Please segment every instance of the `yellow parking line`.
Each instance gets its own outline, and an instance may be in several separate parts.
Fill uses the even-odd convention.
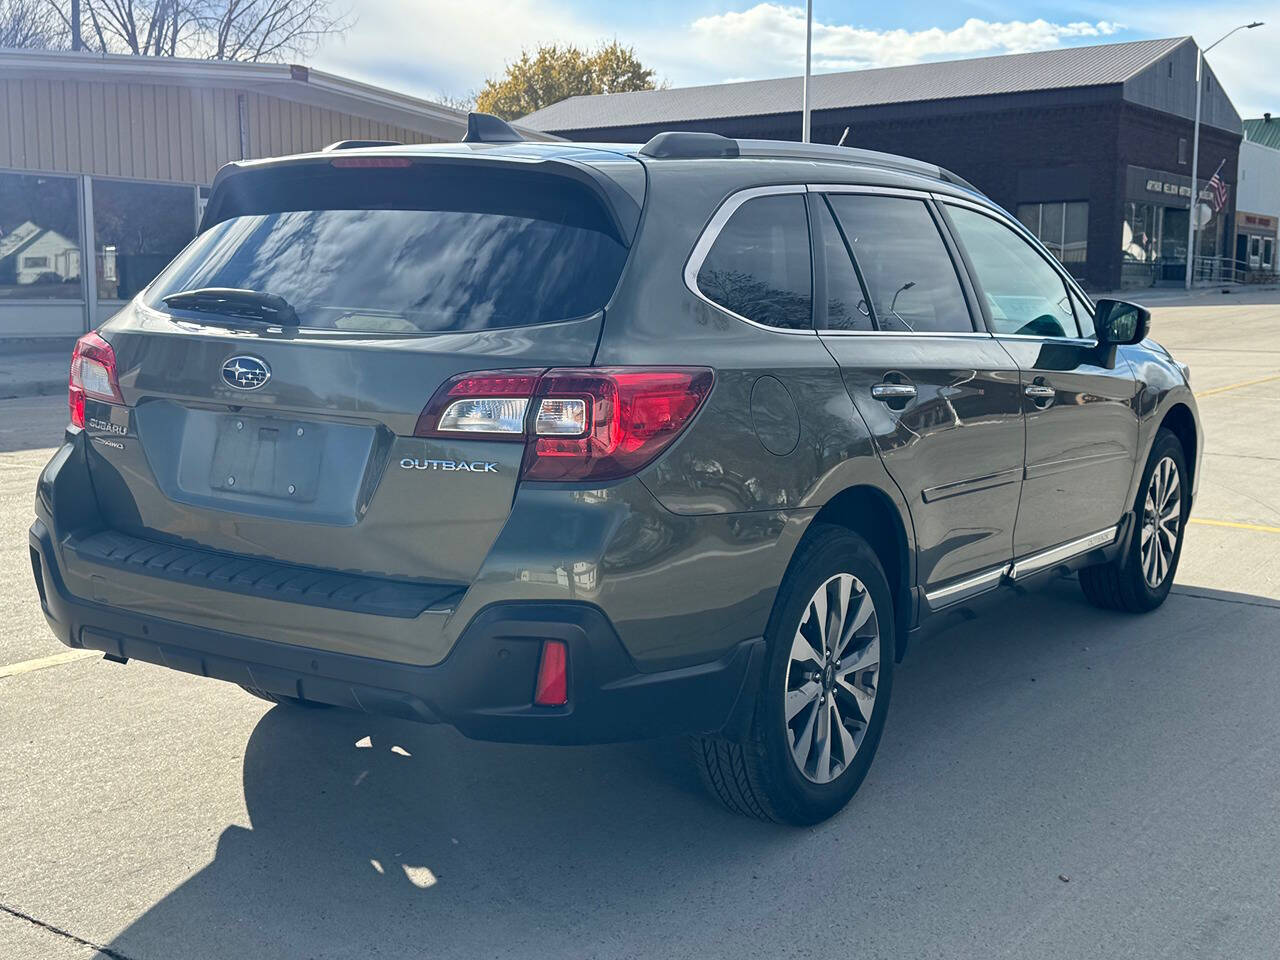
[[[1249,386],[1270,382],[1276,380],[1280,380],[1280,374],[1276,374],[1268,376],[1227,385],[1195,393],[1196,399],[1201,399],[1221,393]]]
[[[1228,528],[1233,528],[1275,534],[1280,534],[1280,527],[1257,524],[1212,519],[1192,517],[1189,523]]]
[[[26,661],[0,667],[0,679],[14,676],[82,659],[101,656],[101,652],[84,650],[71,650],[41,658]]]

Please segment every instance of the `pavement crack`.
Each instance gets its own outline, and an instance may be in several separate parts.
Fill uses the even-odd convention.
[[[41,928],[55,935],[69,940],[94,950],[103,956],[112,960],[135,960],[126,955],[110,948],[85,939],[54,925],[41,920],[0,901],[0,910],[9,915]]]

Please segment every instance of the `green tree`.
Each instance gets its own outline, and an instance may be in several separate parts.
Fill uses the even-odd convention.
[[[539,109],[573,96],[655,89],[655,71],[644,66],[635,55],[634,48],[622,46],[615,40],[591,50],[584,50],[572,45],[546,44],[538,46],[532,54],[525,49],[518,60],[507,65],[505,75],[499,79],[488,78],[476,97],[476,109],[511,121]]]

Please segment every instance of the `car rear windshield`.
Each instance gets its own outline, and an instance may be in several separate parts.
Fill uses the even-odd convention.
[[[404,167],[340,168],[327,164],[253,172],[230,179],[210,203],[218,221],[203,231],[149,287],[144,301],[155,310],[168,310],[162,298],[180,291],[211,287],[247,289],[283,297],[296,310],[300,326],[354,332],[403,333],[462,331],[531,325],[592,315],[605,305],[618,281],[628,251],[602,202],[589,186],[562,176],[526,171],[416,162]]]

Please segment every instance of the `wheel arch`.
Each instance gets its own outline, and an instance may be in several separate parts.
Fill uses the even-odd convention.
[[[1166,412],[1160,422],[1158,429],[1168,429],[1177,437],[1182,445],[1190,480],[1194,488],[1199,440],[1196,419],[1189,406],[1181,402],[1174,402]]]
[[[835,525],[851,530],[866,540],[881,561],[893,596],[896,629],[895,646],[895,659],[900,661],[905,653],[907,638],[914,621],[915,601],[913,589],[915,557],[907,521],[893,497],[873,484],[859,484],[844,489],[827,501],[813,518],[813,522]]]

